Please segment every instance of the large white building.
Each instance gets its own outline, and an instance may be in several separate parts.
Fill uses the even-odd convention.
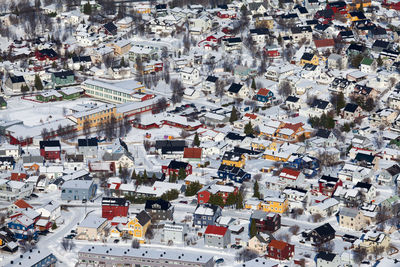
[[[85,90],[86,94],[95,98],[105,101],[115,103],[124,103],[134,101],[140,101],[144,95],[145,87],[139,82],[133,81],[129,83],[129,88],[118,86],[114,84],[108,83],[99,80],[87,79],[82,85]]]

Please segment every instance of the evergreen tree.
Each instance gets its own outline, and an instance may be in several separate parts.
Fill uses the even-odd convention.
[[[252,126],[251,121],[250,121],[245,125],[244,129],[244,133],[248,136],[253,134],[254,132],[254,130]]]
[[[174,172],[170,175],[169,180],[169,182],[172,183],[176,183],[177,177],[176,173]]]
[[[92,8],[89,2],[89,1],[84,5],[83,9],[83,13],[87,15],[91,15],[92,11]]]
[[[122,171],[122,165],[119,165],[119,175],[121,175]]]
[[[232,192],[230,193],[229,193],[225,203],[226,206],[231,206],[235,204],[236,202],[236,194]]]
[[[260,195],[258,182],[257,179],[254,183],[253,188],[254,194],[253,192],[253,197],[255,197],[259,199],[260,197]]]
[[[52,230],[56,230],[58,227],[55,221],[52,225]]]
[[[250,238],[254,237],[257,233],[256,223],[254,219],[252,219],[250,224],[250,228],[249,233]]]
[[[180,168],[178,172],[178,178],[179,180],[183,180],[187,177],[186,172],[184,168]]]
[[[197,131],[194,137],[193,144],[193,145],[197,147],[199,147],[200,146],[200,142],[199,137]]]
[[[125,67],[125,61],[123,56],[120,61],[120,65],[121,67]]]
[[[35,80],[34,82],[36,90],[43,90],[43,88],[44,88],[41,80],[39,75],[35,75]]]
[[[133,170],[131,177],[132,180],[135,180],[137,175],[136,174],[135,170]]]
[[[252,80],[251,88],[254,90],[256,90],[256,83],[254,77]]]
[[[241,192],[242,191],[239,191],[236,196],[236,209],[243,209],[243,196]]]
[[[188,185],[185,192],[185,196],[192,196],[196,195],[198,191],[202,188],[201,184],[197,181],[195,182],[193,182]]]
[[[208,203],[218,206],[222,207],[224,206],[224,202],[222,196],[218,194],[211,194]]]
[[[232,109],[230,117],[229,122],[232,123],[237,120],[238,120],[238,116],[237,111],[235,107],[236,106],[232,106]]]
[[[147,171],[145,170],[144,169],[142,177],[145,182],[148,178]]]

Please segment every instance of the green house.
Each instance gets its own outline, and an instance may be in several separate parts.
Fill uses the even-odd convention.
[[[51,79],[54,86],[59,87],[70,85],[75,83],[75,79],[73,71],[62,71],[60,72],[52,73]]]
[[[63,88],[59,90],[59,91],[63,97],[63,98],[67,100],[71,100],[79,98],[83,93],[83,89],[76,87],[71,87],[67,88]]]
[[[0,108],[2,109],[6,109],[7,107],[7,103],[3,97],[0,97]]]
[[[36,95],[36,99],[39,101],[45,102],[58,101],[62,100],[63,98],[63,97],[58,91],[54,90],[49,90],[40,93]]]

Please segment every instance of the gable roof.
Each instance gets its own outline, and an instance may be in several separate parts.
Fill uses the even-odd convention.
[[[60,142],[59,140],[49,140],[45,141],[41,141],[39,142],[40,148],[40,149],[44,149],[46,147],[61,147]]]
[[[159,205],[161,210],[167,210],[171,207],[171,203],[170,202],[165,200],[161,198],[160,198],[153,200],[151,199],[147,200],[145,204],[145,209],[153,210],[153,207],[151,207],[155,204],[157,204]]]
[[[28,208],[34,208],[24,200],[22,199],[18,199],[20,200],[16,200],[13,204],[19,208],[25,209]]]
[[[273,247],[279,250],[283,250],[287,245],[288,247],[288,243],[286,243],[286,242],[274,239],[273,241],[272,239],[268,246],[269,247]]]
[[[173,160],[169,163],[168,168],[176,170],[177,168],[178,170],[182,168],[185,169],[188,165],[188,163],[174,160]]]
[[[346,112],[354,113],[357,110],[358,106],[357,104],[349,103],[347,103],[344,109],[345,113]]]
[[[238,93],[243,86],[242,84],[232,83],[228,90],[228,92],[234,93]]]
[[[317,137],[326,138],[328,138],[330,136],[331,132],[331,131],[324,129],[318,129],[317,133],[316,134]]]
[[[333,261],[337,254],[321,251],[323,252],[319,252],[316,257],[325,260],[323,261],[331,262]]]
[[[269,89],[264,88],[260,88],[258,92],[257,91],[257,95],[265,96],[269,96],[268,95],[270,91]]]
[[[97,147],[98,145],[98,139],[96,138],[91,138],[87,139],[78,139],[78,146],[80,147],[89,146],[93,146]]]
[[[329,223],[326,223],[318,227],[313,230],[314,231],[320,236],[322,237],[323,236],[334,235],[336,231],[334,229]]]
[[[204,234],[207,235],[213,235],[224,236],[226,233],[228,229],[227,227],[218,226],[214,225],[208,225],[206,229]]]
[[[315,43],[316,48],[329,47],[333,47],[335,44],[334,39],[324,39],[322,40],[314,40],[314,45]]]
[[[185,147],[184,150],[183,158],[201,158],[202,152],[202,148],[191,148]]]
[[[145,211],[143,210],[138,214],[137,213],[136,217],[140,225],[144,226],[145,225],[151,220],[151,216]]]

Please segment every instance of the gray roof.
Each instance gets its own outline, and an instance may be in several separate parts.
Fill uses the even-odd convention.
[[[339,215],[341,216],[352,217],[353,217],[353,218],[357,216],[358,212],[358,211],[359,210],[350,208],[344,207],[342,208],[341,209]]]

